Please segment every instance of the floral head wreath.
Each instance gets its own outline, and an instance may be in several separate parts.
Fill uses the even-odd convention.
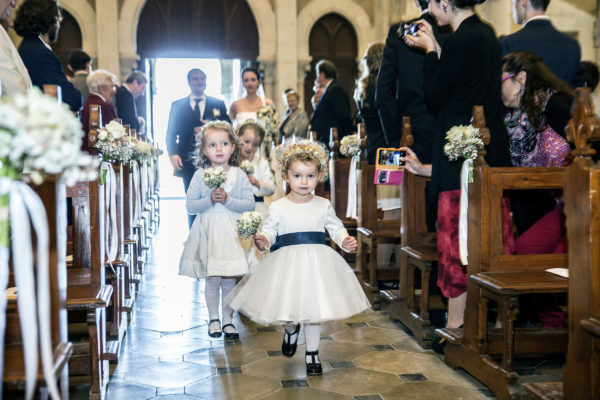
[[[256,119],[246,119],[236,127],[235,132],[238,137],[242,134],[245,128],[250,127],[257,128],[262,132],[257,132],[261,138],[261,140],[263,140],[265,135],[265,132],[266,128],[264,122],[261,121]]]
[[[282,173],[284,177],[292,161],[298,160],[302,161],[309,160],[316,161],[319,173],[319,180],[323,182],[326,178],[328,173],[328,154],[323,144],[316,142],[311,142],[307,140],[302,140],[302,141],[290,144],[285,148],[280,161],[282,168]]]

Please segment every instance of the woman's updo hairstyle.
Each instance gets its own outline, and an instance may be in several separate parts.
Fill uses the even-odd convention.
[[[449,0],[450,3],[454,8],[461,9],[473,8],[475,6],[483,3],[487,0]],[[435,3],[439,3],[442,1],[440,0],[433,0],[437,2]]]
[[[526,78],[523,92],[520,103],[520,108],[525,112],[536,129],[541,127],[544,117],[544,111],[545,105],[537,101],[539,91],[550,90],[564,93],[573,97],[573,92],[569,85],[556,76],[543,62],[539,56],[527,51],[518,51],[507,54],[502,60],[502,72],[514,75],[509,79],[515,79],[518,74],[523,71],[526,73]]]
[[[252,66],[248,66],[244,68],[243,68],[241,72],[241,78],[243,79],[244,74],[247,72],[251,72],[255,74],[259,82],[262,82],[262,78],[260,73],[258,69],[256,67]]]

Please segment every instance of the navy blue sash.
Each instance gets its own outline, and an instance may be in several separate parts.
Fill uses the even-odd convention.
[[[260,197],[255,195],[254,198],[256,203],[257,202],[264,202],[264,198],[265,197],[261,196]]]
[[[311,231],[307,232],[296,232],[277,236],[275,243],[270,249],[271,253],[275,251],[282,247],[301,244],[326,244],[325,237],[326,239],[325,232],[320,232]]]

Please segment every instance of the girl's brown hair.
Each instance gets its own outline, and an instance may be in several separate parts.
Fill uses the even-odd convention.
[[[265,134],[265,130],[258,121],[250,119],[241,123],[236,129],[236,133],[238,137],[242,136],[245,130],[253,129],[260,138],[260,142],[264,141]]]

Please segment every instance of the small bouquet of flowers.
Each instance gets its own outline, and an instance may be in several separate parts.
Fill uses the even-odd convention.
[[[447,142],[444,147],[444,152],[450,161],[454,161],[460,158],[467,159],[473,159],[477,157],[478,149],[483,148],[484,146],[479,129],[469,125],[468,126],[460,125],[451,128],[446,134],[446,138]]]
[[[245,160],[240,163],[240,168],[248,175],[250,175],[254,173],[254,167],[253,165],[250,161],[246,160]]]
[[[135,139],[129,136],[124,126],[115,121],[111,121],[110,123],[98,130],[98,137],[95,146],[102,155],[102,160],[106,162],[119,162],[128,163],[131,161],[134,154],[134,145]]]
[[[342,138],[340,144],[340,152],[343,156],[348,157],[359,155],[360,151],[360,141],[357,134],[351,134],[353,135],[348,135]]]
[[[257,232],[262,222],[262,215],[258,212],[253,211],[249,211],[244,213],[236,220],[236,229],[239,235],[244,239],[254,236]]]
[[[276,137],[278,132],[279,116],[275,110],[268,106],[262,106],[257,112],[257,118],[263,126],[265,130],[265,138],[263,139],[263,143],[267,158],[270,159],[271,146],[275,137]]]
[[[218,188],[225,182],[227,178],[227,174],[225,170],[221,167],[213,167],[204,169],[204,182],[209,188],[214,189]]]

